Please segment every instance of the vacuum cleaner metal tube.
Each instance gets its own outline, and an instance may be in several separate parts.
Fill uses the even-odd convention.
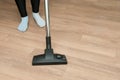
[[[50,28],[50,20],[49,7],[49,0],[44,0],[45,2],[45,12],[46,24],[46,49],[51,49],[51,41]]]
[[[49,37],[50,37],[50,20],[49,7],[49,0],[44,0],[45,2],[45,12],[46,24],[46,36]]]

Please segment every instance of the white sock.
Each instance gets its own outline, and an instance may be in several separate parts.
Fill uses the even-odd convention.
[[[40,27],[44,27],[45,26],[45,22],[41,16],[40,17],[39,13],[34,13],[33,11],[33,17],[36,22]]]
[[[27,30],[28,26],[28,16],[24,17],[21,18],[21,23],[19,24],[18,29],[19,31],[24,32]]]

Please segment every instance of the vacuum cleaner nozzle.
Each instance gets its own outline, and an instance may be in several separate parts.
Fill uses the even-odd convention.
[[[46,49],[45,52],[45,54],[34,56],[33,60],[32,65],[54,65],[63,64],[67,64],[66,56],[65,55],[57,54],[53,54],[53,49]]]

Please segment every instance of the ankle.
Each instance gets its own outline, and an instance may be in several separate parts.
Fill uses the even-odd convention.
[[[24,17],[23,18],[22,16],[21,21],[25,21],[28,22],[28,16]]]
[[[36,12],[32,12],[33,15],[39,15],[39,12],[35,13]]]
[[[38,13],[33,13],[35,12],[32,13],[34,18],[36,17],[40,17],[39,11]]]

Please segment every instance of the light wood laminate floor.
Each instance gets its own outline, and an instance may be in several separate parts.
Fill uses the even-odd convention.
[[[51,25],[52,45],[53,49],[54,47],[54,52],[60,53],[66,55],[68,60],[68,65],[62,65],[37,66],[33,66],[31,65],[32,59],[34,55],[41,54],[44,52],[45,46],[45,28],[39,28],[34,21],[32,17],[31,9],[30,0],[26,0],[27,2],[27,9],[29,16],[29,28],[26,33],[25,31],[24,33],[18,31],[17,28],[20,22],[20,18],[19,13],[15,4],[14,0],[0,0],[0,80],[120,80],[120,0],[50,0]],[[41,0],[41,3],[40,12],[43,18],[44,18],[44,9],[43,0]]]

